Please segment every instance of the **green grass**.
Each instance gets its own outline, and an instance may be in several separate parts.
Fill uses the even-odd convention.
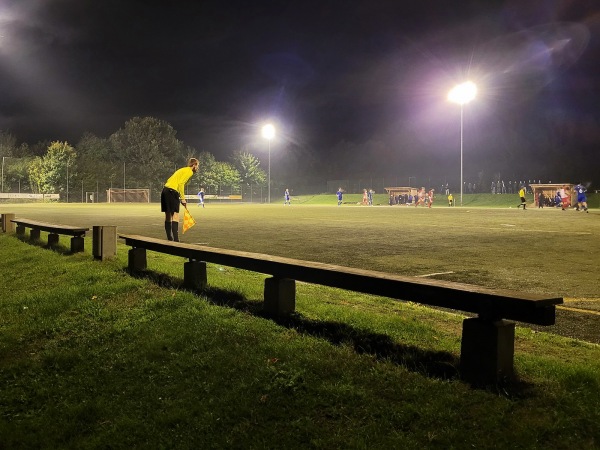
[[[0,448],[224,448],[596,448],[600,440],[600,346],[518,326],[515,364],[520,382],[497,390],[475,390],[459,381],[456,373],[462,317],[416,305],[299,283],[296,315],[288,320],[272,321],[260,313],[264,275],[209,264],[209,289],[200,296],[181,290],[183,259],[149,253],[150,278],[133,278],[126,273],[127,248],[119,245],[117,261],[96,262],[90,256],[91,239],[86,239],[86,253],[70,255],[52,251],[0,234],[0,257],[3,274],[0,304]],[[191,209],[199,224],[183,236],[184,241],[414,275],[453,271],[440,278],[593,300],[599,298],[597,282],[599,219],[597,210],[587,215],[575,211],[448,208],[419,209],[380,207],[209,205],[203,210]],[[2,212],[16,212],[17,216],[80,225],[117,224],[119,231],[162,237],[162,219],[157,205],[11,205]]]

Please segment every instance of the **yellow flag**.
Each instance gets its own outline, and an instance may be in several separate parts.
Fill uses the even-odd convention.
[[[184,233],[189,229],[196,224],[195,220],[194,219],[189,212],[187,208],[185,208],[184,218],[183,223],[183,233]]]

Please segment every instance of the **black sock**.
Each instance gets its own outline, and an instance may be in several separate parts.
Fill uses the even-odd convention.
[[[172,231],[172,222],[168,221],[165,221],[165,229],[167,237],[168,240],[171,241],[173,240]]]
[[[173,239],[175,242],[179,242],[178,233],[178,227],[179,223],[175,221],[173,221],[172,223],[171,221],[172,229]]]

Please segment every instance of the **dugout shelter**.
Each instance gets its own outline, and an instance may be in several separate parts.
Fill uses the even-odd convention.
[[[414,196],[417,194],[418,190],[417,188],[409,187],[386,187],[388,188],[384,188],[388,193],[388,195],[392,195],[395,197],[406,194]]]
[[[545,184],[530,184],[530,187],[533,193],[535,201],[537,207],[537,200],[540,193],[543,193],[544,197],[554,199],[558,190],[564,187],[567,194],[570,200],[569,205],[574,205],[577,201],[577,197],[574,191],[574,185],[570,183],[549,183]]]

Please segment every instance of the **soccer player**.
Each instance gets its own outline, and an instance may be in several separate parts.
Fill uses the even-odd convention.
[[[285,192],[284,193],[284,206],[287,205],[291,206],[290,197],[289,189],[286,188]]]
[[[423,187],[421,187],[418,192],[417,194],[417,198],[415,202],[415,206],[416,208],[419,204],[423,204],[424,206],[425,194],[425,188]]]
[[[454,202],[453,195],[450,193],[449,192],[447,199],[448,197],[448,205],[449,207],[453,206],[453,200]]]
[[[341,187],[340,187],[337,192],[336,195],[337,195],[338,205],[339,207],[342,203],[343,197],[343,191]]]
[[[581,183],[576,186],[575,187],[575,191],[577,194],[577,211],[581,210],[585,211],[589,214],[587,203],[586,192],[587,190]]]
[[[198,170],[199,162],[196,158],[190,158],[186,167],[181,168],[174,172],[165,184],[161,193],[161,211],[165,213],[165,229],[168,240],[172,241],[179,242],[178,231],[180,205],[186,206],[185,192],[184,189],[186,184]]]
[[[202,206],[204,209],[204,199],[205,193],[203,188],[201,188],[197,195],[199,200],[198,207]]]
[[[432,187],[428,193],[429,202],[428,207],[429,208],[431,208],[432,203],[433,205],[434,195],[434,190]]]
[[[521,202],[520,206],[519,204],[518,207],[518,208],[522,206],[523,206],[524,211],[526,208],[525,187],[523,186],[522,185],[519,191],[519,195]]]
[[[563,211],[567,209],[569,205],[569,200],[568,196],[566,192],[566,186],[562,186],[558,191],[561,201],[561,207]]]

